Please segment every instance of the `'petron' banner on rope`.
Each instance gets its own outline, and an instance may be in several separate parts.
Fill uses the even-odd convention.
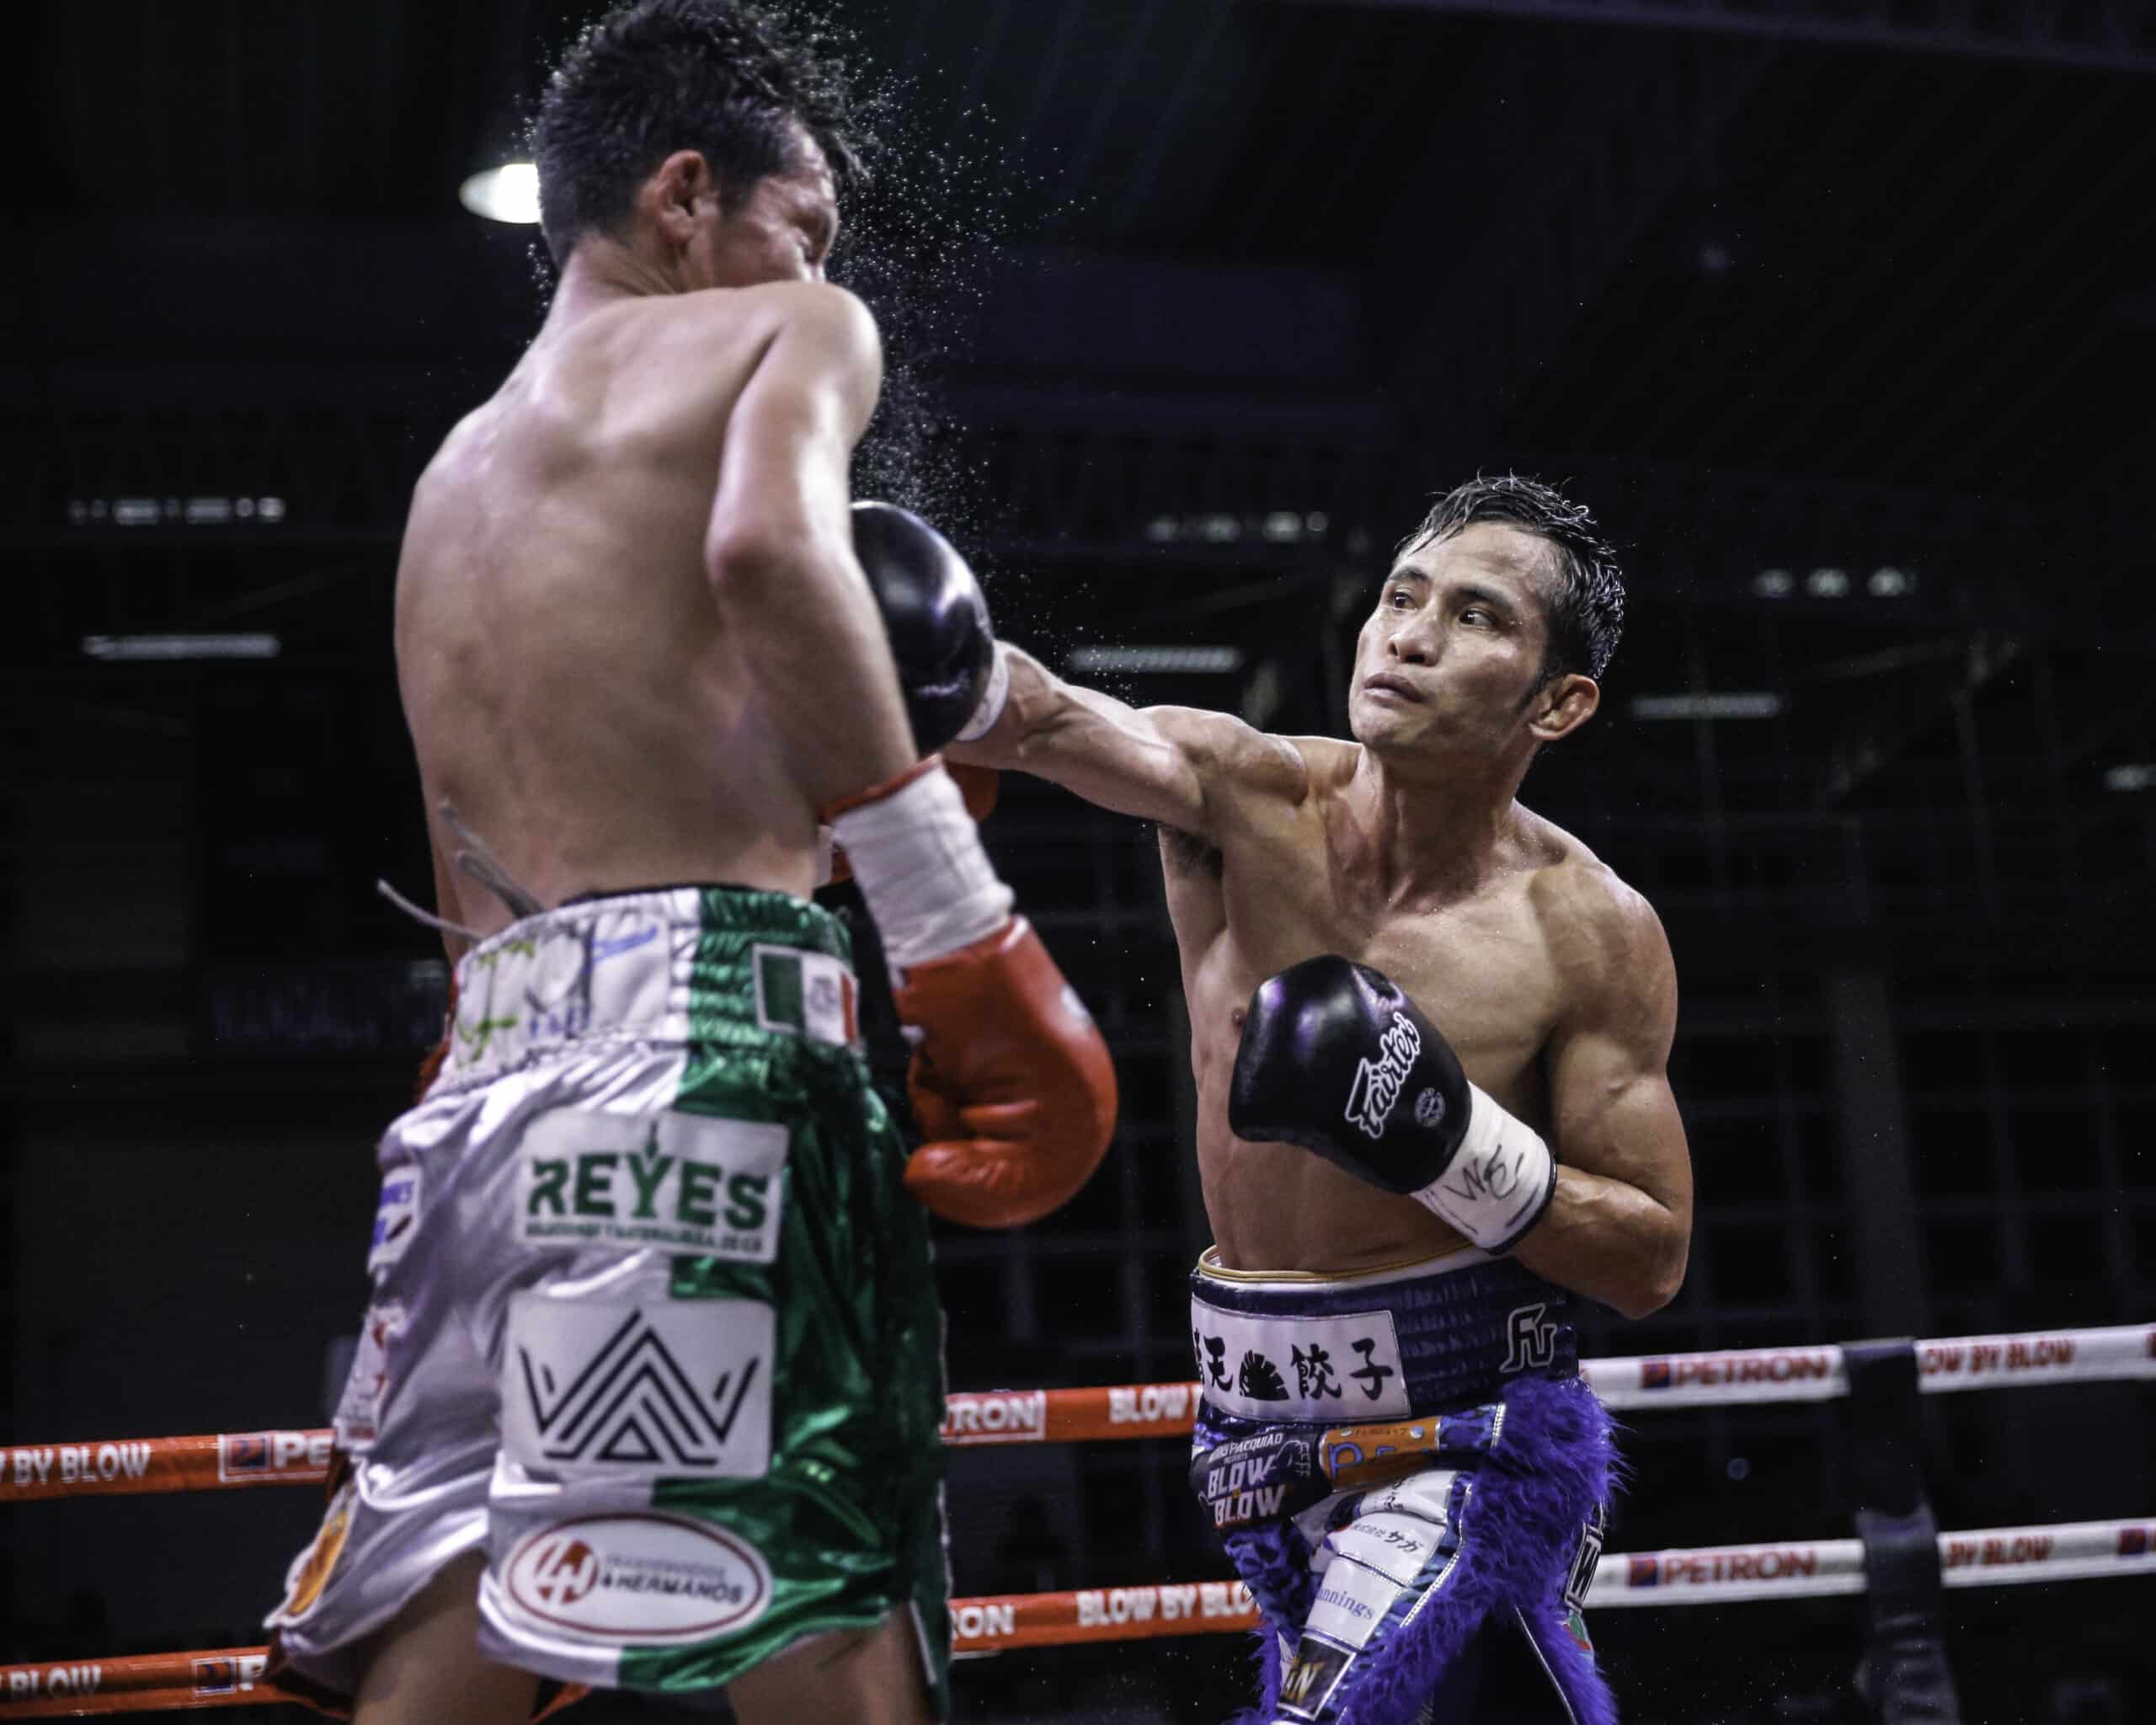
[[[0,1447],[0,1503],[47,1498],[239,1488],[262,1485],[320,1483],[328,1477],[333,1436],[326,1429],[286,1430]],[[1608,1359],[1583,1362],[1581,1371],[1608,1406],[1622,1410],[1831,1399],[1847,1395],[1848,1383],[1842,1349],[1829,1345]],[[1199,1385],[1170,1384],[959,1392],[948,1397],[942,1436],[953,1446],[1182,1436],[1193,1427]],[[2156,1324],[1925,1341],[1916,1344],[1921,1390],[1934,1394],[2033,1384],[2156,1378]]]

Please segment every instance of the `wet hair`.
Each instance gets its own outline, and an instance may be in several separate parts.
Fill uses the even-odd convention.
[[[862,149],[843,71],[819,40],[753,0],[627,0],[587,26],[556,67],[542,92],[530,136],[540,183],[542,234],[558,267],[587,232],[620,232],[628,222],[638,189],[672,152],[700,151],[718,179],[723,211],[736,211],[763,179],[791,166],[800,127],[816,141],[842,193],[864,179]]]
[[[1577,671],[1599,681],[1620,637],[1627,598],[1614,548],[1600,537],[1598,526],[1588,509],[1571,500],[1555,487],[1529,478],[1509,474],[1490,478],[1479,477],[1439,497],[1419,526],[1396,547],[1396,555],[1426,540],[1446,538],[1479,521],[1513,526],[1545,540],[1551,547],[1553,584],[1547,605],[1549,640],[1541,671],[1542,683]]]

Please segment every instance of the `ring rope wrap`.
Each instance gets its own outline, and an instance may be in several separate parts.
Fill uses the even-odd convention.
[[[333,1436],[326,1429],[286,1430],[0,1447],[0,1501],[321,1484],[332,1466]],[[969,1657],[1021,1648],[1251,1630],[1259,1622],[1256,1605],[1241,1582],[1210,1581],[953,1599],[954,1653]],[[0,1665],[0,1720],[260,1705],[301,1699],[263,1679],[264,1648]],[[1863,1594],[1867,1586],[1862,1541],[1840,1538],[1604,1555],[1586,1600],[1589,1608],[1712,1604]],[[1618,1358],[1582,1362],[1581,1372],[1609,1407],[1632,1409],[1835,1399],[1849,1390],[1844,1349],[1833,1345]],[[1176,1383],[952,1394],[942,1434],[952,1446],[1184,1436],[1193,1426],[1198,1386]],[[2156,1323],[1933,1340],[1913,1343],[1921,1391],[1935,1394],[2058,1382],[2156,1379]],[[2156,1574],[2156,1515],[2133,1519],[1953,1531],[1937,1536],[1940,1573],[1950,1589]]]

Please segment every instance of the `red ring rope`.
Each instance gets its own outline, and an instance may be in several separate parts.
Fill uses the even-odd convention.
[[[263,1485],[321,1483],[327,1477],[333,1438],[328,1429],[286,1430],[0,1447],[0,1503],[58,1497],[227,1489]],[[954,1446],[1011,1443],[1093,1441],[1188,1434],[1193,1422],[1198,1385],[1173,1383],[1041,1390],[958,1392],[947,1398],[943,1437]],[[1582,1362],[1582,1372],[1607,1405],[1623,1409],[1826,1399],[1847,1394],[1841,1348],[1830,1345],[1625,1358]],[[1917,1343],[1920,1387],[1932,1394],[2047,1382],[2156,1378],[2156,1324],[1935,1340]]]
[[[953,1599],[954,1652],[962,1656],[1027,1648],[1246,1630],[1258,1623],[1254,1603],[1240,1583],[1214,1581]],[[0,1667],[0,1720],[249,1705],[296,1699],[261,1679],[266,1648],[254,1648]],[[1604,1555],[1587,1600],[1588,1608],[1713,1604],[1862,1593],[1865,1585],[1860,1542],[1839,1540]],[[1949,1587],[1986,1586],[2070,1579],[2156,1576],[2156,1518],[1956,1532],[1940,1535],[1940,1560]]]

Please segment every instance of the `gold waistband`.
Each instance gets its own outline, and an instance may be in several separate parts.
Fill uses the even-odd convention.
[[[1196,1267],[1197,1274],[1205,1278],[1238,1284],[1269,1284],[1346,1286],[1401,1279],[1415,1274],[1439,1274],[1490,1261],[1490,1255],[1465,1244],[1438,1253],[1345,1273],[1331,1273],[1299,1270],[1244,1270],[1228,1268],[1219,1262],[1217,1247],[1209,1247],[1202,1252]]]

